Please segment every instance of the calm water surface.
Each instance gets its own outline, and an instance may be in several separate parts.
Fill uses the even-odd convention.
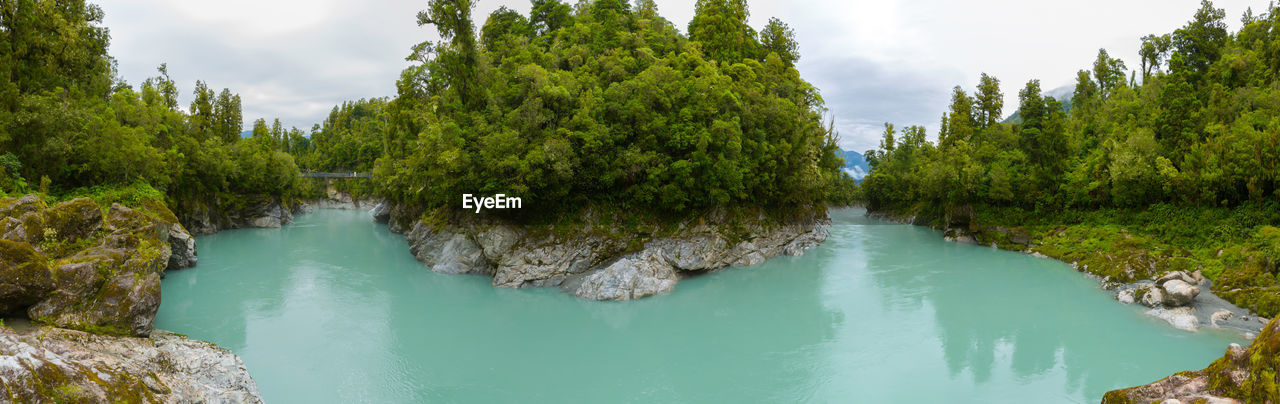
[[[268,403],[397,402],[1095,402],[1109,389],[1147,383],[1180,370],[1203,368],[1237,338],[1225,333],[1179,331],[1141,314],[1140,308],[1118,304],[1092,282],[1060,262],[981,247],[946,242],[933,230],[868,220],[859,209],[835,211],[830,240],[800,257],[778,257],[756,267],[737,268],[680,282],[672,294],[631,302],[594,302],[577,299],[553,289],[517,290],[492,288],[485,277],[434,274],[412,258],[405,241],[361,212],[324,211],[302,216],[288,228],[235,230],[199,238],[199,267],[168,273],[156,326],[216,343],[242,356]]]

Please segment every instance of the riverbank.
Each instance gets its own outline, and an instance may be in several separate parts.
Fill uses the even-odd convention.
[[[1245,296],[1257,296],[1237,287],[1225,287],[1241,276],[1237,273],[1248,269],[1234,268],[1230,264],[1244,260],[1237,257],[1267,254],[1241,246],[1221,248],[1215,255],[1194,252],[1175,243],[1176,239],[1155,234],[1147,227],[1135,225],[1137,214],[1130,214],[1129,222],[1105,222],[1111,214],[1080,212],[1036,216],[1025,212],[983,206],[934,209],[925,204],[909,207],[868,210],[868,216],[883,220],[929,227],[943,231],[943,237],[951,241],[972,243],[1060,260],[1096,280],[1121,303],[1147,305],[1147,314],[1163,319],[1175,327],[1192,331],[1202,327],[1233,329],[1251,340],[1270,320],[1254,311],[1260,308],[1270,313],[1269,299],[1246,300]],[[1270,233],[1265,227],[1255,232],[1264,236]]]
[[[195,240],[151,187],[139,187],[129,192],[103,192],[51,204],[43,196],[31,194],[18,198],[0,198],[0,312],[9,322],[0,326],[0,366],[4,397],[15,402],[35,402],[52,399],[70,402],[100,402],[119,399],[137,402],[260,402],[255,384],[235,355],[207,343],[188,340],[152,327],[161,301],[160,281],[165,272],[197,265]],[[28,327],[28,319],[45,326]]]
[[[405,234],[415,257],[436,272],[454,274],[476,274],[492,277],[493,286],[510,288],[557,287],[578,297],[595,300],[630,300],[670,292],[681,279],[733,266],[752,266],[778,255],[800,256],[804,250],[821,244],[828,237],[824,226],[830,224],[825,208],[771,215],[761,208],[719,209],[673,221],[587,209],[571,220],[542,224],[522,224],[490,216],[479,216],[443,210],[417,216],[402,208],[387,206],[375,212],[375,219],[387,223],[393,232]]]

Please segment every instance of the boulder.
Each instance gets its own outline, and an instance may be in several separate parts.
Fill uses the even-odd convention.
[[[375,222],[380,223],[388,223],[390,219],[391,215],[391,206],[388,202],[384,202],[376,205],[372,211],[371,214]]]
[[[645,250],[644,252],[632,254],[619,259],[599,269],[586,274],[581,278],[567,283],[569,292],[579,297],[595,300],[632,300],[668,292],[673,289],[679,278],[673,266],[663,258],[661,254],[651,250]]]
[[[1135,290],[1127,288],[1122,290],[1117,293],[1116,298],[1119,302],[1126,304],[1131,304],[1135,303]]]
[[[206,342],[191,340],[180,335],[158,331],[148,338],[112,337],[47,327],[42,327],[20,333],[0,326],[0,363],[0,381],[4,381],[1,401],[24,402],[73,402],[262,403],[256,383],[250,376],[242,360],[231,352]]]
[[[101,228],[103,218],[100,207],[89,198],[80,198],[74,200],[61,203],[47,209],[43,216],[45,228],[51,229],[51,234],[55,236],[58,240],[72,242],[88,238]]]
[[[1163,283],[1160,288],[1163,289],[1162,298],[1161,302],[1168,307],[1179,307],[1189,305],[1192,301],[1200,292],[1200,288],[1180,279],[1173,279]]]
[[[1163,293],[1164,294],[1163,288],[1151,285],[1147,285],[1137,291],[1141,296],[1141,303],[1146,306],[1151,307],[1157,307],[1162,305],[1164,301]]]
[[[24,310],[31,305],[36,303],[46,296],[54,287],[54,276],[47,264],[48,260],[29,244],[7,240],[0,240],[0,314],[4,314]]]
[[[1173,271],[1168,273],[1167,273],[1156,280],[1155,285],[1162,286],[1167,282],[1174,280],[1179,280],[1190,285],[1195,285],[1199,283],[1193,276],[1181,271]]]
[[[29,194],[17,199],[9,198],[4,198],[0,199],[0,217],[21,217],[28,213],[44,211],[48,206],[43,199],[35,194]]]

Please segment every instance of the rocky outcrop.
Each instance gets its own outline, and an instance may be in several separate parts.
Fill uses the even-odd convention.
[[[4,236],[0,241],[0,313],[24,313],[27,317],[42,323],[66,328],[118,335],[149,335],[160,300],[160,279],[166,268],[194,263],[194,245],[190,237],[169,211],[160,204],[144,204],[137,210],[114,203],[104,216],[100,206],[85,197],[48,207],[41,198],[31,195],[18,200],[0,198],[0,223]],[[178,249],[189,256],[176,261],[171,258]]]
[[[779,254],[797,255],[825,240],[825,214],[777,222],[763,215],[749,216],[721,211],[680,222],[667,231],[625,229],[620,225],[601,225],[614,222],[588,213],[583,224],[567,229],[544,226],[514,225],[495,220],[466,222],[442,225],[410,220],[412,227],[406,234],[414,256],[437,272],[455,274],[476,274],[492,276],[494,286],[512,288],[557,286],[579,297],[598,300],[629,300],[669,292],[680,278],[729,266],[754,265]],[[393,231],[405,228],[404,211],[391,207],[386,215]]]
[[[9,402],[142,403],[262,403],[257,386],[240,358],[228,351],[207,342],[192,340],[180,335],[158,330],[146,338],[114,337],[48,327],[38,327],[20,332],[0,326],[0,397]]]
[[[296,205],[293,213],[298,214],[308,213],[317,209],[362,210],[370,210],[382,204],[382,200],[378,198],[366,197],[354,197],[348,192],[338,190],[332,180],[327,180],[326,185],[325,196],[322,198],[304,200],[301,204]]]
[[[1280,403],[1280,350],[1280,322],[1272,320],[1247,348],[1234,344],[1228,348],[1225,355],[1200,371],[1182,372],[1148,385],[1111,391],[1104,395],[1102,404],[1161,403]]]
[[[178,207],[178,220],[193,235],[210,235],[222,230],[242,228],[278,228],[293,222],[293,213],[299,205],[287,203],[279,198],[264,196],[251,196],[249,197],[238,197],[233,200],[215,197],[207,201],[183,201]]]

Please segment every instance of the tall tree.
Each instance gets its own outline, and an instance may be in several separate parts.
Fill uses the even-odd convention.
[[[1100,97],[1104,99],[1109,97],[1114,90],[1125,85],[1125,74],[1127,69],[1122,60],[1111,58],[1105,49],[1100,49],[1093,68],[1093,77],[1097,82],[1097,86]]]
[[[189,109],[191,126],[196,135],[198,140],[204,140],[214,135],[215,118],[214,113],[215,94],[202,80],[197,80],[195,89],[193,92],[194,97]]]
[[[243,125],[243,121],[241,99],[239,95],[233,95],[230,90],[224,88],[219,94],[216,102],[214,106],[214,120],[216,134],[225,143],[229,144],[239,140]]]
[[[1171,35],[1148,35],[1143,37],[1141,46],[1139,52],[1144,84],[1154,74],[1160,71],[1160,66],[1164,63],[1172,46],[1172,42]]]
[[[949,112],[944,115],[944,123],[939,135],[939,145],[946,148],[958,141],[970,141],[975,133],[975,120],[972,113],[976,110],[974,100],[959,86],[955,86],[953,90],[952,100]]]
[[[787,66],[792,66],[799,60],[799,55],[798,44],[795,38],[793,30],[786,24],[777,18],[770,18],[769,22],[760,34],[762,50],[765,55],[772,53],[777,54]]]
[[[543,36],[548,35],[572,24],[573,19],[571,6],[559,0],[532,0],[532,7],[531,14],[529,19],[535,34],[539,36]]]
[[[982,73],[973,105],[975,113],[973,117],[978,127],[984,129],[993,125],[1000,121],[1002,114],[1004,96],[1000,89],[1000,85],[999,80],[985,73]]]
[[[478,82],[479,61],[473,22],[471,16],[474,5],[470,0],[431,0],[428,4],[428,9],[417,13],[418,26],[429,25],[436,27],[438,34],[446,43],[433,47],[437,54],[436,62],[449,85],[449,89],[455,99],[459,100],[462,106],[469,108],[479,106],[484,98],[481,93],[482,89]]]
[[[1226,15],[1223,9],[1215,8],[1210,0],[1202,0],[1201,7],[1195,14],[1192,21],[1174,32],[1172,42],[1174,50],[1173,55],[1170,60],[1170,67],[1176,69],[1185,69],[1194,82],[1203,75],[1214,61],[1220,58],[1222,50],[1229,38],[1224,19]]]
[[[748,24],[749,12],[746,0],[698,0],[695,4],[695,14],[688,27],[689,38],[702,44],[704,52],[709,58],[719,61],[733,63],[743,59],[756,57],[758,46],[755,32]]]

